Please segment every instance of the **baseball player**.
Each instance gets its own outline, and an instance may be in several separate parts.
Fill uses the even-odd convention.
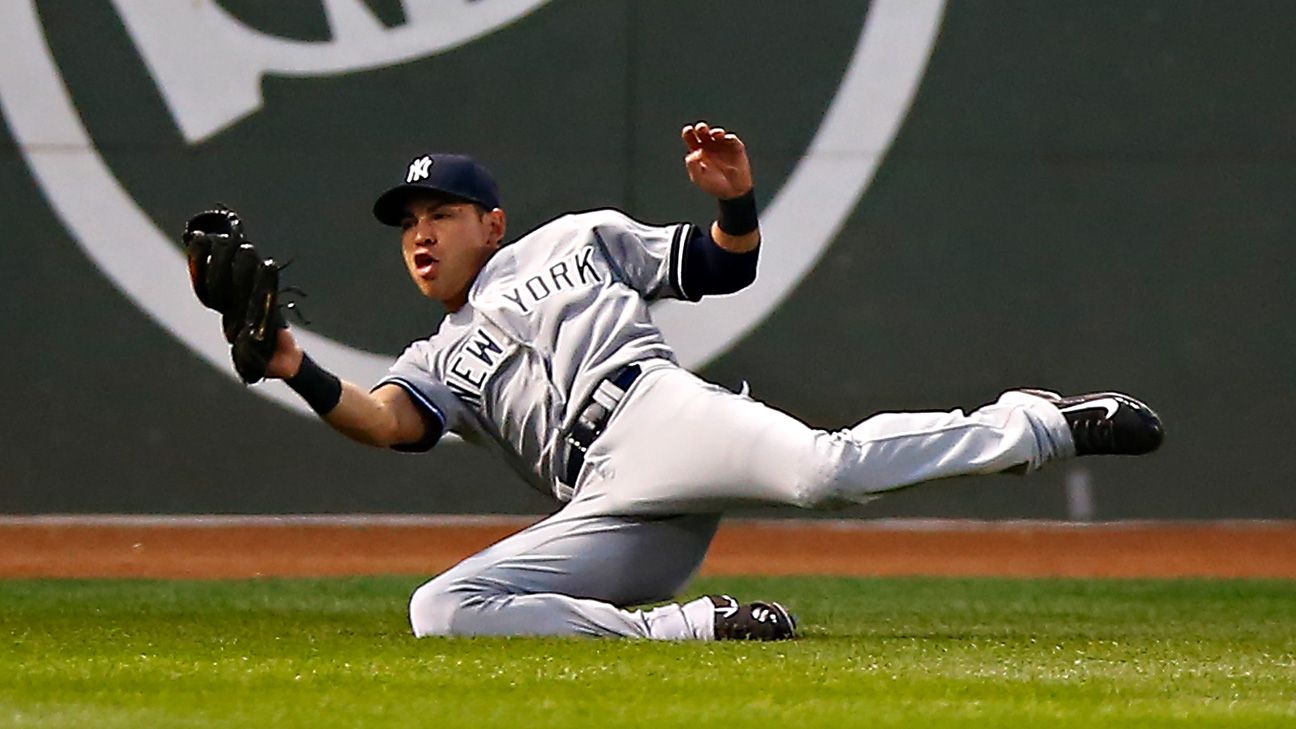
[[[1008,471],[1025,473],[1070,456],[1148,453],[1163,440],[1160,420],[1145,404],[1119,392],[1065,397],[1041,390],[1013,390],[973,412],[883,413],[838,431],[817,430],[774,408],[699,379],[680,365],[650,316],[649,303],[664,297],[691,301],[737,291],[754,281],[761,242],[751,167],[744,143],[735,134],[700,121],[681,130],[691,183],[718,200],[718,218],[708,225],[646,225],[612,208],[564,215],[506,245],[506,214],[489,171],[465,155],[419,154],[402,171],[400,183],[378,197],[372,211],[380,222],[400,228],[403,258],[414,286],[449,310],[435,334],[412,343],[371,391],[342,380],[305,354],[278,316],[274,295],[276,266],[257,257],[231,210],[197,215],[186,229],[195,289],[206,304],[222,312],[238,372],[247,380],[282,378],[334,429],[361,443],[404,451],[427,451],[448,431],[500,455],[531,483],[564,504],[555,514],[471,557],[415,590],[408,613],[414,635],[573,635],[681,639],[782,639],[796,636],[796,623],[785,607],[773,602],[742,603],[723,595],[635,610],[678,594],[700,565],[725,509],[770,503],[818,510],[868,501],[889,490],[947,477]]]

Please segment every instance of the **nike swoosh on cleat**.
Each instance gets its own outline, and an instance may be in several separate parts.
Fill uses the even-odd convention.
[[[729,605],[725,607],[718,606],[714,606],[714,611],[725,618],[731,617],[737,613],[739,609],[739,604],[735,599],[727,595],[722,595],[721,598],[727,600]]]
[[[1060,408],[1060,412],[1065,413],[1088,409],[1101,407],[1105,409],[1106,413],[1105,417],[1110,418],[1114,416],[1118,410],[1120,406],[1119,402],[1112,398],[1107,397],[1085,402],[1078,403],[1065,408]]]

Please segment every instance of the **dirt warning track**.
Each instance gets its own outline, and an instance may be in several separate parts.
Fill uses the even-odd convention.
[[[733,520],[722,525],[702,570],[706,575],[902,575],[1062,577],[1211,577],[1296,578],[1296,522],[1119,522],[1096,524],[888,520]],[[384,574],[432,575],[539,518],[367,516],[227,517],[62,516],[0,517],[0,578],[69,577],[144,577],[189,579]]]

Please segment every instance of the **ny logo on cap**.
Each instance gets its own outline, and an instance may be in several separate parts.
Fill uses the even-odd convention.
[[[429,177],[429,171],[433,161],[431,157],[426,156],[413,160],[409,166],[406,178],[406,183],[411,183]]]

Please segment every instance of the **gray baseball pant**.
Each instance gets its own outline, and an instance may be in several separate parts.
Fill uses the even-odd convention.
[[[1015,391],[974,412],[883,413],[837,433],[817,430],[782,412],[709,383],[676,366],[661,366],[645,372],[618,406],[605,431],[590,447],[572,501],[557,513],[475,555],[418,588],[411,598],[410,617],[414,635],[574,635],[711,640],[712,608],[706,599],[641,611],[626,607],[665,600],[681,591],[701,564],[723,511],[740,506],[771,503],[819,510],[869,501],[884,492],[940,478],[1038,468],[1048,461],[1075,455],[1069,429],[1056,407],[1042,398]]]

